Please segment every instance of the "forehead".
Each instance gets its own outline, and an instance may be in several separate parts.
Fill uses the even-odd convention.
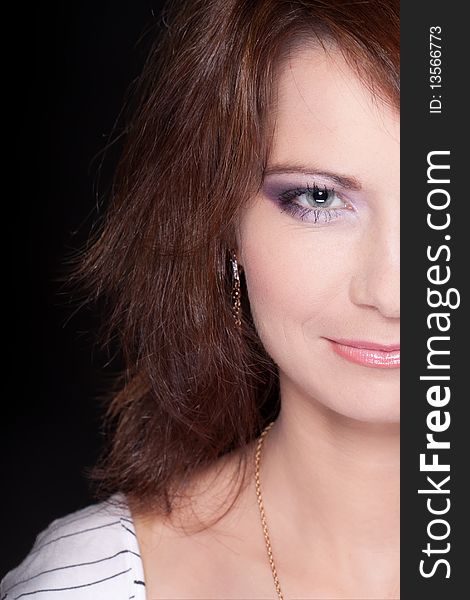
[[[297,162],[304,165],[306,161],[327,163],[332,168],[358,170],[364,171],[363,158],[373,153],[375,161],[394,159],[389,154],[395,151],[395,160],[398,160],[399,128],[399,113],[374,96],[347,63],[339,50],[332,46],[325,48],[312,46],[300,50],[296,50],[279,66],[277,84],[277,103],[274,110],[275,126],[270,162]]]

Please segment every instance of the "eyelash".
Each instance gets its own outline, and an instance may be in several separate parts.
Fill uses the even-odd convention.
[[[340,217],[343,209],[315,208],[302,207],[293,200],[304,194],[310,193],[314,193],[322,191],[328,194],[328,197],[335,194],[334,188],[320,187],[315,182],[312,186],[308,185],[305,187],[288,190],[279,195],[278,198],[281,210],[302,221],[306,221],[316,223],[320,222],[327,223]],[[345,204],[343,208],[348,208]]]

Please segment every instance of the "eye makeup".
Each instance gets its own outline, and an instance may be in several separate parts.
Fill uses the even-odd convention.
[[[273,181],[265,181],[262,188],[263,193],[278,206],[280,210],[298,220],[315,224],[327,224],[346,216],[346,212],[354,211],[354,207],[344,198],[342,194],[326,184],[313,181],[297,186],[289,185],[288,180],[277,179]]]

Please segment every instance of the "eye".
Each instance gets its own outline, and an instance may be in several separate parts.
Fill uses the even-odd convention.
[[[344,210],[352,210],[351,206],[343,200],[339,194],[333,188],[329,188],[325,186],[321,187],[314,184],[311,186],[301,187],[285,191],[278,196],[278,200],[281,210],[288,213],[298,219],[315,223],[321,222],[326,223],[336,219],[341,216]]]
[[[312,186],[307,185],[305,188],[298,188],[284,192],[280,196],[280,200],[288,202],[296,198],[303,200],[307,203],[295,202],[301,206],[308,207],[316,209],[321,208],[344,208],[346,205],[338,196],[333,188],[328,188],[324,186],[321,188],[315,184]]]

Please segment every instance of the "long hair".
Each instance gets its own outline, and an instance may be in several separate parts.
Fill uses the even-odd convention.
[[[231,309],[232,281],[228,251],[235,246],[234,226],[239,210],[259,191],[270,152],[278,70],[293,48],[333,41],[374,96],[397,107],[399,103],[399,0],[170,0],[161,14],[156,38],[141,75],[134,97],[136,104],[126,128],[125,142],[106,207],[86,245],[69,259],[69,284],[77,286],[87,303],[103,299],[105,310],[101,335],[103,346],[115,344],[119,349],[123,367],[106,396],[103,419],[109,439],[97,464],[88,473],[98,500],[119,491],[125,494],[133,511],[171,513],[176,496],[195,473],[235,448],[243,449],[280,410],[277,367],[265,351],[253,324],[242,272],[242,326],[235,326]],[[243,486],[248,456],[241,452],[238,474],[242,474],[237,495]]]

